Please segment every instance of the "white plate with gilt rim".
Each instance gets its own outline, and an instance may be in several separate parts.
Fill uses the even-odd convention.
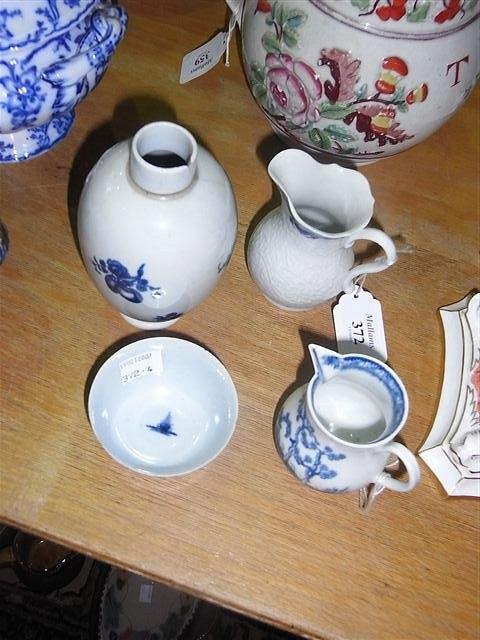
[[[142,473],[157,476],[173,476],[189,473],[208,464],[224,450],[234,432],[238,414],[238,399],[236,390],[228,371],[214,355],[199,345],[183,339],[171,337],[153,337],[138,340],[121,348],[106,360],[96,374],[89,392],[88,405],[89,420],[96,436],[104,448],[116,461],[129,468]]]
[[[178,640],[194,615],[198,605],[198,600],[192,596],[162,584],[152,581],[130,572],[112,567],[107,575],[101,598],[99,617],[98,636],[99,640]]]

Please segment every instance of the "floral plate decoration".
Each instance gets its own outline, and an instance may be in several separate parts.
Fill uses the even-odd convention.
[[[419,453],[438,478],[449,495],[464,495],[480,497],[480,293],[471,293],[460,301],[441,308],[440,312],[445,334],[445,356],[444,375],[441,394],[434,423],[428,436]]]
[[[98,634],[99,640],[178,640],[194,615],[198,605],[197,599],[180,591],[126,571],[112,567],[107,576],[101,599]]]

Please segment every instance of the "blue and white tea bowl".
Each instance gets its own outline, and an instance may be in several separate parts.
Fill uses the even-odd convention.
[[[73,123],[75,106],[96,86],[105,71],[110,58],[124,35],[127,22],[126,12],[120,6],[111,4],[109,0],[0,0],[0,163],[19,162],[43,153],[65,137]]]
[[[208,464],[225,448],[234,432],[238,413],[238,402],[236,390],[229,373],[217,358],[204,348],[186,340],[170,337],[152,337],[134,342],[120,349],[102,365],[95,377],[89,392],[88,411],[90,422],[97,438],[108,453],[119,463],[138,472],[158,476],[171,476],[185,474]]]

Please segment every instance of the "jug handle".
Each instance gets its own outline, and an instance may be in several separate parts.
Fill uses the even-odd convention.
[[[376,484],[392,490],[403,492],[407,492],[412,490],[419,483],[421,474],[419,465],[414,454],[405,446],[397,442],[390,442],[383,447],[381,451],[387,451],[397,457],[403,464],[407,470],[408,476],[407,481],[402,481],[394,478],[384,470],[376,480]]]
[[[385,251],[385,257],[373,261],[360,264],[352,268],[346,275],[343,285],[343,290],[347,293],[352,293],[355,289],[355,279],[359,276],[371,273],[379,272],[387,268],[396,262],[397,254],[393,240],[387,234],[380,230],[376,229],[367,228],[348,236],[344,245],[348,249],[358,240],[369,240],[379,245]]]

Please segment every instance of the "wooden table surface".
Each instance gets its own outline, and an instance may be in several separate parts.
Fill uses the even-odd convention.
[[[11,250],[1,270],[1,467],[0,520],[48,537],[103,560],[122,566],[305,636],[326,639],[463,639],[479,637],[479,509],[476,500],[448,497],[422,460],[422,484],[409,495],[384,491],[367,516],[359,512],[356,494],[328,495],[305,488],[289,474],[276,453],[272,436],[272,417],[285,391],[309,379],[312,372],[305,348],[310,341],[335,346],[330,303],[305,313],[282,312],[268,303],[250,280],[245,264],[245,240],[254,218],[278,199],[266,172],[267,163],[282,147],[249,94],[236,45],[231,47],[231,67],[221,64],[196,81],[181,86],[178,82],[181,58],[225,24],[226,10],[221,0],[121,0],[131,17],[127,34],[99,87],[78,106],[76,123],[67,139],[45,155],[22,165],[0,167],[0,216],[10,232]],[[222,360],[231,373],[239,394],[239,418],[234,437],[224,452],[206,468],[180,478],[160,479],[140,476],[114,462],[95,439],[86,415],[85,400],[90,372],[111,350],[137,334],[98,293],[84,271],[72,231],[80,189],[88,171],[107,147],[132,134],[146,121],[171,119],[187,127],[217,158],[232,179],[239,210],[238,238],[233,259],[212,296],[177,323],[169,333],[203,343]],[[411,248],[394,267],[368,280],[369,289],[382,301],[391,365],[406,382],[412,409],[401,437],[413,451],[421,447],[435,416],[443,374],[443,332],[437,308],[457,300],[478,285],[478,96],[478,90],[444,128],[420,145],[396,157],[362,168],[376,198],[375,221]]]

